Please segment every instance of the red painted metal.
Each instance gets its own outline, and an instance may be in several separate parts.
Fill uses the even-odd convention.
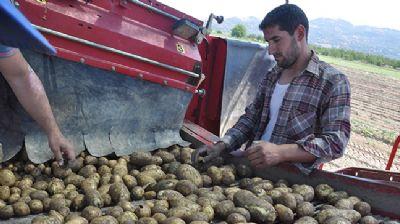
[[[197,45],[190,41],[172,35],[172,27],[175,21],[167,17],[150,11],[132,3],[120,5],[120,1],[97,0],[87,4],[81,0],[68,1],[62,0],[49,0],[44,4],[34,0],[19,0],[20,9],[33,24],[109,47],[140,56],[189,71],[193,70],[195,64],[200,62],[200,57]],[[186,75],[117,54],[72,41],[50,34],[44,34],[49,41],[59,52],[57,56],[68,60],[83,61],[92,66],[109,70],[115,70],[119,73],[135,77],[142,73],[144,80],[164,84],[166,80],[168,86],[194,92],[195,87],[189,83],[190,77]],[[155,1],[143,1],[181,18],[186,18],[201,26],[202,22]],[[178,45],[183,48],[184,52],[178,51]]]
[[[226,56],[227,49],[226,40],[218,37],[207,37],[199,47],[200,54],[202,59],[202,70],[206,77],[205,81],[198,87],[206,90],[206,95],[203,97],[195,96],[192,100],[188,108],[185,118],[199,125],[214,134],[218,136],[220,129],[220,120],[222,99],[224,76],[225,72]]]
[[[400,186],[400,173],[396,172],[391,172],[387,171],[379,170],[364,168],[353,167],[350,167],[336,171],[336,173],[339,173],[353,176],[361,178],[365,178],[378,181],[389,185],[395,185]]]
[[[398,148],[400,144],[400,134],[396,139],[393,145],[393,147],[387,164],[386,169],[386,170],[390,170],[393,163],[393,161],[396,155]]]

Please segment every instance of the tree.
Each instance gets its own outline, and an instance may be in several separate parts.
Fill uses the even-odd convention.
[[[242,38],[246,36],[246,28],[245,26],[241,24],[238,24],[234,26],[231,30],[231,36],[239,38]]]

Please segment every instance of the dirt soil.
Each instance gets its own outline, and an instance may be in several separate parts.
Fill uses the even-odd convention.
[[[394,137],[391,141],[389,137],[383,138],[384,133],[394,133],[396,137],[400,134],[400,79],[396,78],[347,68],[334,65],[348,76],[351,86],[352,97],[351,101],[352,109],[351,113],[352,131],[350,139],[345,155],[341,158],[324,165],[324,170],[336,170],[348,167],[360,167],[376,169],[385,169],[393,145]],[[400,156],[396,156],[391,171],[400,172]],[[358,128],[355,127],[357,122]]]

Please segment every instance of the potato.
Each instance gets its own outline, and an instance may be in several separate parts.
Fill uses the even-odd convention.
[[[72,174],[68,175],[64,180],[64,183],[68,185],[69,184],[71,184],[77,186],[81,186],[81,183],[86,179],[82,176],[74,174]]]
[[[277,199],[277,203],[280,204],[281,204],[293,210],[296,209],[297,204],[295,196],[291,193],[282,193],[280,197]]]
[[[62,192],[65,188],[64,182],[61,180],[57,178],[53,178],[48,185],[47,190],[47,192],[51,195],[57,194]]]
[[[85,202],[85,196],[82,194],[77,195],[73,200],[72,199],[71,208],[76,211],[78,211],[85,207],[84,200]]]
[[[361,216],[365,216],[369,214],[370,214],[371,210],[371,206],[366,202],[359,202],[354,205],[354,210],[358,211],[361,215]]]
[[[34,199],[29,202],[29,207],[32,214],[36,214],[44,212],[43,211],[43,204],[41,200]]]
[[[333,217],[332,217],[328,219],[323,223],[325,224],[351,224],[351,222],[345,218],[339,216],[335,216]]]
[[[110,215],[117,218],[124,212],[122,207],[118,206],[113,206],[115,207],[108,208],[105,212],[106,215]]]
[[[337,216],[345,218],[351,222],[352,223],[357,223],[361,218],[361,217],[360,213],[354,210],[333,209],[332,209],[325,209],[318,213],[316,217],[318,221],[318,222],[323,223],[327,220],[332,217],[336,217]]]
[[[151,216],[151,208],[147,205],[141,205],[137,206],[135,210],[135,214],[136,214],[138,218],[149,217]]]
[[[116,164],[112,170],[112,174],[114,175],[118,175],[122,177],[123,176],[128,174],[128,169],[126,164],[117,164],[117,166]]]
[[[100,208],[104,206],[104,202],[102,197],[100,193],[96,190],[89,190],[85,192],[84,199],[84,204],[87,206],[93,206],[98,207]]]
[[[251,205],[247,207],[246,207],[251,215],[251,219],[258,223],[273,223],[277,217],[276,218],[276,213],[274,208],[271,209],[273,210],[267,209],[264,207],[260,207],[252,205]]]
[[[68,167],[71,168],[72,171],[76,173],[77,172],[83,167],[84,163],[84,159],[80,157],[79,157],[74,160],[68,161]]]
[[[274,207],[277,214],[277,217],[281,224],[282,223],[293,223],[294,219],[294,215],[292,210],[289,208],[281,204],[276,204]]]
[[[315,187],[315,192],[317,199],[318,199],[322,201],[326,201],[329,194],[333,193],[334,191],[334,189],[330,186],[327,184],[320,184]]]
[[[293,193],[291,194],[295,197],[296,201],[296,205],[300,204],[305,201],[304,200],[303,196],[297,193]]]
[[[7,205],[1,208],[0,209],[0,219],[8,219],[13,217],[14,215],[14,211],[13,206],[9,205]]]
[[[162,160],[163,163],[170,163],[176,160],[175,159],[175,158],[173,154],[169,152],[161,150],[157,151],[154,155],[155,156],[159,156]]]
[[[37,181],[31,186],[34,188],[38,190],[46,190],[48,186],[48,182],[47,182],[43,180],[39,181]]]
[[[153,190],[157,192],[163,190],[174,190],[178,181],[179,180],[173,179],[165,179],[157,182],[156,184],[149,186],[149,190]]]
[[[7,205],[5,201],[1,200],[0,201],[0,209],[6,206]]]
[[[251,217],[249,211],[247,209],[240,207],[236,207],[232,209],[231,212],[232,213],[236,213],[240,214],[245,217],[247,223],[248,222],[249,222]]]
[[[222,172],[219,168],[215,166],[212,166],[208,168],[207,171],[208,176],[212,179],[212,184],[217,185],[221,183],[222,181]]]
[[[118,216],[117,220],[120,224],[124,224],[137,223],[135,222],[139,219],[138,218],[134,212],[128,211],[126,211],[122,213]]]
[[[10,187],[8,186],[0,186],[0,200],[4,200],[5,201],[9,199],[7,198],[9,198],[11,194]]]
[[[67,201],[65,199],[61,198],[52,198],[50,202],[49,209],[52,210],[58,211],[62,208],[64,207],[68,207],[67,205]]]
[[[235,183],[235,178],[236,178],[234,173],[231,171],[227,170],[223,170],[222,173],[222,184],[226,185],[224,186],[229,186]]]
[[[314,198],[314,191],[313,187],[309,186],[310,185],[306,185],[302,184],[304,185],[300,185],[297,187],[293,187],[293,192],[296,193],[297,193],[303,196],[304,201],[312,201]]]
[[[218,203],[215,208],[215,213],[220,217],[224,219],[228,216],[235,207],[235,205],[232,201],[228,200],[225,200]]]
[[[13,206],[14,214],[17,216],[26,216],[30,214],[30,209],[28,205],[24,202],[17,202],[12,205]]]
[[[203,174],[201,176],[203,182],[203,186],[206,187],[211,187],[212,185],[212,180],[210,176]]]
[[[90,223],[91,224],[118,224],[118,223],[117,219],[111,216],[107,215],[106,216],[102,216],[94,218]]]
[[[377,224],[380,222],[372,216],[368,215],[366,216],[362,217],[360,221],[360,224]]]
[[[136,176],[138,184],[139,185],[143,187],[150,185],[155,184],[157,183],[156,178],[155,180],[152,176],[141,173]]]
[[[149,217],[142,217],[144,218],[140,218],[137,222],[137,224],[156,224],[158,223],[157,220],[153,219],[155,218]]]
[[[92,165],[96,166],[98,163],[98,158],[90,155],[89,155],[85,157],[84,160],[85,165]]]
[[[227,219],[226,219],[229,224],[241,223],[245,223],[246,222],[246,218],[241,214],[237,213],[232,213],[228,215]]]
[[[194,151],[195,150],[188,147],[183,147],[182,149],[181,147],[180,154],[180,162],[184,164],[191,164],[191,156]]]
[[[196,212],[192,214],[187,217],[186,217],[185,221],[188,223],[195,221],[208,221],[208,217],[205,213],[201,212]]]
[[[197,186],[195,184],[188,180],[180,180],[176,185],[176,191],[180,192],[181,194],[185,196],[189,195],[193,193],[197,190]]]
[[[195,212],[190,209],[186,207],[176,207],[169,209],[166,215],[168,217],[175,217],[183,219],[185,219]]]
[[[147,152],[135,152],[131,154],[130,159],[130,163],[133,165],[141,167],[147,165],[154,164],[158,165],[162,164],[162,160],[161,157],[157,156],[152,156],[151,153]]]
[[[131,191],[131,195],[133,200],[141,200],[143,198],[144,194],[144,189],[140,186],[135,186]]]
[[[200,211],[201,207],[201,206],[185,198],[176,198],[178,199],[173,199],[169,200],[169,204],[171,208],[178,207],[184,207],[191,210],[191,211],[195,212]]]
[[[168,218],[161,223],[163,224],[185,224],[185,221],[180,218],[176,217],[172,217]]]
[[[306,216],[302,217],[294,222],[296,224],[318,224],[318,222],[313,218],[309,216]]]
[[[314,205],[309,202],[303,202],[299,204],[296,209],[296,214],[298,217],[309,216],[313,216],[315,212],[315,208]]]
[[[162,223],[163,221],[167,219],[166,215],[162,213],[157,213],[153,214],[152,218],[154,218],[158,223]]]
[[[204,190],[199,189],[198,192],[198,196],[201,197],[206,197],[215,200],[219,201],[226,200],[226,196],[221,192],[215,191],[211,191],[207,189],[202,189]]]
[[[14,174],[11,170],[5,169],[0,169],[0,185],[3,186],[9,186],[9,187],[14,185],[16,181],[16,178]]]
[[[354,206],[352,201],[348,199],[341,199],[339,200],[335,203],[335,207],[339,209],[351,209],[349,210],[353,209]]]
[[[246,208],[250,206],[261,207],[268,211],[269,212],[275,212],[275,211],[272,205],[266,201],[257,197],[252,193],[249,191],[245,190],[241,190],[234,194],[234,202],[237,207],[242,207]]]
[[[83,167],[79,170],[78,175],[80,175],[86,178],[88,178],[92,175],[97,172],[97,170],[95,166],[93,165],[87,165]]]
[[[11,194],[9,198],[8,199],[8,203],[12,204],[16,202],[21,198],[20,194],[14,193],[16,194]]]
[[[65,224],[87,224],[89,223],[88,220],[85,219],[85,218],[78,216],[76,216],[67,221],[65,221]]]
[[[118,203],[118,202],[126,200],[126,201],[130,200],[130,193],[127,187],[122,183],[115,183],[110,186],[109,193],[114,203]]]
[[[184,198],[184,196],[179,192],[172,190],[162,190],[157,193],[157,199],[162,200],[168,200]]]
[[[341,199],[349,198],[348,197],[348,196],[347,192],[343,191],[336,191],[338,192],[333,192],[327,196],[327,200],[330,204],[334,205],[335,204]]]
[[[151,200],[156,198],[157,197],[157,193],[154,191],[148,191],[144,193],[144,198],[147,200]]]
[[[209,221],[213,220],[215,215],[215,212],[212,206],[210,205],[206,205],[202,207],[201,212],[202,212],[207,215]]]
[[[84,208],[81,213],[81,216],[88,220],[89,222],[93,219],[102,215],[102,210],[101,212],[100,208],[92,206],[88,206]]]
[[[122,175],[122,179],[127,188],[130,190],[134,187],[137,186],[137,182],[136,178],[131,175],[127,174],[123,176]]]
[[[156,200],[154,203],[154,207],[150,209],[152,210],[152,214],[159,213],[166,214],[169,208],[169,204],[167,200]]]
[[[135,211],[135,208],[133,204],[132,203],[132,202],[127,201],[123,201],[117,204],[119,205],[119,206],[123,208],[124,212],[128,211],[133,212]]]
[[[10,190],[11,195],[12,194],[16,194],[20,195],[22,191],[21,190],[20,188],[16,187],[11,187]],[[47,188],[47,184],[46,187],[44,190],[48,189]]]

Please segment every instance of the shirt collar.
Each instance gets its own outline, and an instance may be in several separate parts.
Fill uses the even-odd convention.
[[[319,76],[319,59],[315,51],[313,50],[311,50],[311,57],[307,66],[305,70],[316,76]]]

